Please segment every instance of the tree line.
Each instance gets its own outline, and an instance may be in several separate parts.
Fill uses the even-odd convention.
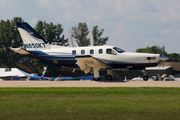
[[[13,18],[15,19],[9,20],[5,20],[7,21],[1,20],[0,23],[0,67],[13,67],[17,65],[15,64],[19,61],[20,57],[21,56],[14,55],[12,51],[8,48],[13,47],[19,47],[23,45],[22,42],[21,38],[19,34],[16,26],[16,22],[21,22],[23,21],[22,18],[18,17]]]

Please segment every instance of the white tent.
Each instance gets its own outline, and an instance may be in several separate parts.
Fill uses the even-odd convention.
[[[0,75],[1,79],[3,77],[22,77],[31,76],[29,74],[17,68],[11,68],[11,70],[10,71],[6,71],[6,68],[0,68]]]

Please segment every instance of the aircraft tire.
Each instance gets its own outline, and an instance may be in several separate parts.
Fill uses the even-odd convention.
[[[112,80],[112,76],[111,75],[107,75],[106,78],[107,81],[111,81]]]
[[[147,75],[143,77],[143,80],[146,81],[150,78],[148,77]]]
[[[96,78],[93,78],[94,81],[99,81],[100,79],[100,77]]]

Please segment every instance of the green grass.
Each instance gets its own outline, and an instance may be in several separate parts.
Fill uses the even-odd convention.
[[[161,120],[176,120],[180,119],[180,88],[124,88],[72,88],[67,88],[0,88],[0,120],[37,120],[58,120],[62,119],[75,120],[111,120],[125,119],[126,120],[156,120],[154,119]]]

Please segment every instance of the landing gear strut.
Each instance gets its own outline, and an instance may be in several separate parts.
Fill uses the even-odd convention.
[[[99,71],[101,68],[100,66],[96,65],[94,68],[94,72],[93,70],[94,74],[93,80],[98,81],[100,80]]]
[[[150,78],[147,76],[147,72],[146,74],[145,70],[140,71],[144,74],[143,79],[145,81],[146,81]]]
[[[97,66],[96,67],[95,65],[94,69],[93,73],[94,71],[94,76],[93,80],[98,81],[100,80],[99,71],[101,67]],[[112,69],[107,69],[107,74],[106,79],[107,81],[111,81],[113,76],[113,74]]]

